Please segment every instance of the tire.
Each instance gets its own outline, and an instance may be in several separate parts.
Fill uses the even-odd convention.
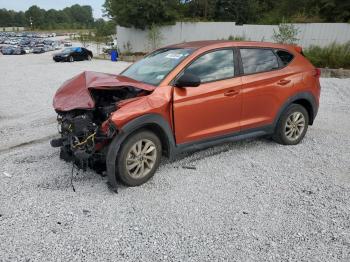
[[[295,145],[301,142],[307,132],[309,120],[309,115],[306,109],[302,106],[298,104],[291,104],[283,113],[278,121],[276,129],[273,138],[277,143],[284,145]]]
[[[142,130],[133,134],[125,140],[119,152],[117,159],[117,174],[120,179],[125,185],[133,187],[138,186],[143,184],[153,177],[154,173],[158,169],[160,162],[162,151],[160,139],[152,132],[146,130]],[[145,149],[145,153],[142,153]]]
[[[92,58],[89,54],[87,57],[88,62],[89,61],[93,60],[92,59]]]
[[[74,58],[71,56],[70,55],[68,61],[70,62],[74,62]]]

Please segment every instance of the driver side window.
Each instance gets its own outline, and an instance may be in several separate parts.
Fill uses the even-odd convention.
[[[195,75],[199,77],[202,83],[210,82],[215,81],[226,79],[234,77],[234,54],[232,49],[225,49],[223,50],[219,50],[215,51],[205,54],[198,58],[186,69],[184,73],[187,73]]]

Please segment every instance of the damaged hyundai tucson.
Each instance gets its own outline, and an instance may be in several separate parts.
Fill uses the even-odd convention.
[[[202,41],[178,44],[157,50],[132,65],[119,75],[90,72],[84,72],[67,81],[59,88],[54,97],[53,105],[56,112],[60,137],[51,141],[51,146],[60,148],[60,158],[85,171],[88,167],[99,173],[106,172],[110,186],[116,191],[118,180],[129,186],[138,186],[149,180],[158,168],[162,154],[173,159],[178,153],[200,149],[220,143],[255,136],[270,135],[279,143],[287,145],[297,145],[303,138],[308,128],[313,122],[317,113],[320,92],[319,71],[303,56],[299,47],[268,43],[217,41]]]

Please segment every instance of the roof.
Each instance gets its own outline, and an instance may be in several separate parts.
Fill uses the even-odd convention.
[[[250,41],[239,41],[219,40],[207,40],[203,41],[199,41],[185,42],[173,45],[167,46],[164,48],[188,48],[197,49],[209,47],[213,47],[213,48],[217,47],[238,46],[245,46],[250,47],[248,46],[257,47],[269,47],[273,48],[290,49],[296,50],[296,46],[266,42]]]

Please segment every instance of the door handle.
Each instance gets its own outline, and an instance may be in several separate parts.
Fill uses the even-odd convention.
[[[239,91],[237,90],[230,90],[226,92],[223,94],[226,96],[234,96],[239,94]]]
[[[279,85],[284,86],[282,85],[286,85],[292,81],[290,80],[283,79],[279,81],[278,84]]]

